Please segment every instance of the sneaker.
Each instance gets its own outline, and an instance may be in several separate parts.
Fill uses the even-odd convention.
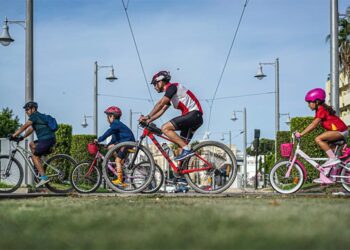
[[[328,178],[322,173],[320,173],[320,178],[316,179],[313,180],[314,183],[325,184],[331,184],[334,182]]]
[[[124,187],[128,186],[126,185],[128,184],[121,182],[123,181],[119,181],[121,180],[117,178],[118,179],[112,180],[112,182],[115,186],[116,185]]]
[[[38,179],[40,179],[39,183],[36,185],[36,189],[37,188],[49,182],[50,180],[46,175],[44,176],[42,176]]]
[[[179,161],[187,158],[195,154],[194,153],[192,150],[189,150],[183,149],[181,153],[181,154],[174,158],[175,161]]]
[[[325,163],[320,166],[324,167],[328,167],[330,166],[339,164],[341,161],[337,158],[332,158],[328,159]]]

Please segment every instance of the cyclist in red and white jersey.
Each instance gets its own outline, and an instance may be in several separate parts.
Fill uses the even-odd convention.
[[[194,153],[188,145],[189,142],[192,138],[194,133],[203,123],[203,111],[199,102],[195,95],[189,90],[185,88],[182,84],[170,82],[171,78],[169,71],[160,71],[153,76],[151,84],[154,85],[155,90],[159,93],[165,92],[164,96],[159,100],[150,113],[146,116],[141,116],[139,120],[149,123],[159,118],[168,109],[171,104],[177,109],[181,110],[182,115],[174,118],[164,124],[161,128],[163,133],[182,148],[181,154],[173,159],[180,161],[194,154]],[[181,131],[180,136],[174,131]]]

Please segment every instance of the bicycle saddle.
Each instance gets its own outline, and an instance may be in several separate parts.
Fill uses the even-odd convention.
[[[338,146],[346,144],[346,140],[345,139],[341,139],[339,140],[333,141],[329,141],[329,143],[335,145],[340,145]]]

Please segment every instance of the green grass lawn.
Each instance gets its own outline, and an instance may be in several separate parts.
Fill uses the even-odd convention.
[[[192,198],[166,197],[83,197],[50,198],[49,197],[24,200],[0,200],[0,249],[7,249],[285,249],[349,249],[350,243],[350,199],[340,198],[307,198],[303,197],[291,198],[260,198],[250,197],[246,198],[230,197],[213,198],[205,197]]]

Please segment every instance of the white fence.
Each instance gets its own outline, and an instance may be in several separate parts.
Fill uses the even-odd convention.
[[[29,185],[33,184],[33,176],[25,161],[21,155],[17,152],[15,156],[15,158],[19,161],[23,168],[24,174],[22,185]],[[11,153],[10,150],[10,145],[9,140],[4,138],[0,138],[0,155],[8,155]],[[0,177],[0,181],[3,182],[3,172],[5,169],[7,165],[8,161],[6,160],[0,160],[0,172],[1,176]],[[28,144],[28,140],[23,140],[25,141],[21,141],[19,145],[24,148],[29,150]]]

